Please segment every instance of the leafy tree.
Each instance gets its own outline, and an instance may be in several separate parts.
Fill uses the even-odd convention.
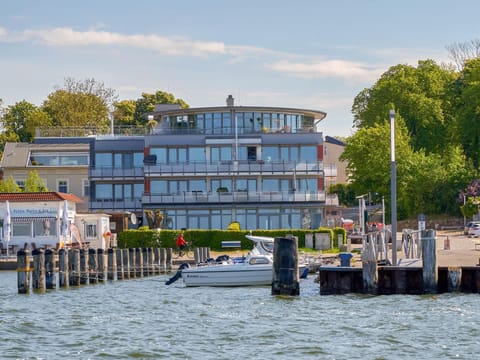
[[[354,117],[354,126],[358,128],[373,126],[384,121],[385,114],[394,106],[398,113],[404,120],[411,138],[411,144],[414,150],[425,149],[426,153],[443,151],[443,143],[450,143],[449,118],[445,116],[444,111],[445,91],[449,83],[455,79],[455,74],[451,69],[439,67],[433,60],[418,61],[418,66],[400,65],[393,66],[370,88],[362,90],[355,98],[352,110]]]
[[[50,115],[55,126],[90,127],[95,128],[108,129],[110,125],[109,114],[116,100],[116,98],[114,90],[106,88],[103,83],[99,83],[92,79],[87,79],[83,81],[77,81],[71,78],[66,78],[63,89],[58,89],[50,94],[43,105],[44,110]]]
[[[135,124],[134,118],[136,107],[136,100],[122,100],[114,104],[114,109],[113,114],[116,126],[131,126]]]
[[[47,192],[48,190],[43,179],[39,177],[38,172],[35,170],[29,172],[29,175],[25,182],[25,192]]]
[[[33,140],[35,133],[35,128],[38,126],[47,126],[51,125],[51,120],[48,114],[34,105],[24,100],[23,100],[7,108],[2,117],[2,124],[7,137],[13,138],[15,141],[26,142],[30,142]],[[15,134],[17,136],[12,136],[11,134]]]
[[[6,179],[4,179],[0,181],[0,192],[15,193],[21,192],[22,191],[15,180],[14,180],[13,176],[10,176]]]
[[[134,118],[137,125],[145,125],[148,120],[145,115],[148,113],[153,112],[156,104],[178,104],[182,108],[188,108],[188,104],[184,100],[180,99],[176,99],[173,94],[161,91],[158,91],[154,94],[142,93],[141,98],[137,99],[135,113]]]
[[[338,183],[340,184],[334,184],[329,187],[328,192],[330,194],[337,194],[338,199],[340,204],[344,206],[351,207],[356,205],[356,201],[355,194],[354,190],[351,184],[344,184]]]

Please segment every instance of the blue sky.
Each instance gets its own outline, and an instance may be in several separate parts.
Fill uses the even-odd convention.
[[[449,62],[447,46],[479,38],[480,1],[475,0],[404,0],[400,1],[316,0],[285,1],[281,0],[232,1],[226,0],[134,0],[88,0],[74,1],[2,0],[0,15],[0,97],[6,107],[24,99],[39,106],[57,86],[62,86],[67,76],[80,80],[92,78],[116,90],[120,99],[138,99],[143,92],[167,91],[184,100],[192,107],[223,106],[227,95],[233,94],[236,105],[255,105],[293,107],[325,111],[327,116],[320,127],[326,136],[347,136],[353,134],[351,108],[354,98],[362,89],[372,86],[381,74],[397,63],[416,65],[418,60],[433,59],[439,64]]]

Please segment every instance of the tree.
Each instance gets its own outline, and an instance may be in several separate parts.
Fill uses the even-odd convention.
[[[130,126],[135,125],[134,117],[136,108],[136,100],[122,100],[114,104],[114,109],[113,114],[116,127],[117,126]]]
[[[426,153],[443,151],[443,144],[451,142],[451,137],[449,117],[445,117],[445,93],[447,86],[455,79],[456,75],[451,69],[439,67],[433,60],[419,61],[417,67],[406,65],[399,65],[393,66],[370,88],[362,90],[355,98],[352,110],[354,117],[354,126],[358,128],[372,126],[384,122],[384,114],[394,107],[399,115],[404,119],[408,132],[412,138],[411,143],[414,150],[425,149]]]
[[[9,176],[8,178],[0,181],[0,192],[12,193],[16,193],[21,192],[21,188],[19,187],[17,183],[14,179],[13,176]]]
[[[110,124],[109,114],[113,109],[113,105],[117,99],[114,90],[105,87],[103,83],[99,83],[92,79],[87,79],[83,81],[77,81],[71,78],[66,78],[63,90],[59,88],[50,94],[48,98],[43,104],[43,109],[51,116],[54,126],[90,127],[104,130],[109,128]]]
[[[25,182],[25,192],[47,192],[48,190],[43,179],[39,177],[38,172],[35,170],[29,172],[29,175]]]
[[[7,135],[7,137],[12,133],[16,134],[16,136],[9,136],[15,139],[15,141],[26,142],[31,142],[34,138],[36,126],[47,126],[51,125],[51,120],[47,113],[27,101],[23,100],[14,104],[14,105],[7,107],[2,117],[2,123],[4,131]]]
[[[454,43],[446,47],[449,52],[449,57],[453,60],[456,65],[458,70],[461,70],[465,64],[466,60],[473,59],[480,57],[480,39],[474,39],[468,42],[458,43]]]
[[[182,108],[189,108],[188,104],[182,99],[175,99],[175,96],[173,94],[161,91],[158,91],[154,94],[142,93],[141,98],[137,99],[134,118],[137,125],[145,125],[147,122],[146,114],[154,111],[156,104],[178,104]]]

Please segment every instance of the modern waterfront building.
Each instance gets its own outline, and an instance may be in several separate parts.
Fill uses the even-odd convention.
[[[111,214],[110,223],[114,232],[148,223],[145,214],[161,213],[162,217],[157,219],[164,228],[226,229],[230,222],[238,221],[242,229],[315,228],[325,224],[326,206],[339,205],[326,195],[326,178],[337,176],[336,166],[324,167],[324,141],[318,125],[327,115],[321,111],[291,108],[252,106],[235,106],[233,97],[228,96],[226,106],[182,109],[174,105],[161,105],[148,117],[157,125],[136,136],[134,129],[120,129],[113,127],[109,134],[93,135],[62,129],[62,134],[43,131],[38,131],[34,146],[57,147],[60,153],[66,144],[88,147],[88,211]]]

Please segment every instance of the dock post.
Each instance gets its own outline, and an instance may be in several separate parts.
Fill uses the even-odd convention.
[[[166,268],[167,272],[171,271],[172,269],[172,248],[167,248],[166,251]]]
[[[147,256],[148,255],[149,272],[149,276],[155,275],[155,271],[154,256],[154,249],[151,247],[148,248]]]
[[[125,248],[126,249],[122,249],[123,265],[123,271],[124,275],[123,278],[126,279],[130,279],[130,268],[129,253],[129,249]]]
[[[97,252],[97,272],[98,282],[103,283],[105,282],[106,276],[105,272],[106,272],[105,256],[104,249],[98,247]]]
[[[68,254],[66,250],[64,249],[60,249],[58,253],[59,263],[59,287],[61,288],[70,286],[69,285],[69,267]]]
[[[142,276],[147,277],[149,276],[149,269],[150,265],[148,260],[148,248],[145,247],[141,249],[142,253],[142,261],[143,265],[142,270]]]
[[[17,253],[17,285],[19,294],[26,294],[30,292],[30,254],[29,250],[21,249]]]
[[[194,254],[194,260],[195,264],[198,264],[202,262],[201,257],[201,249],[199,247],[195,247],[193,250]]]
[[[107,252],[108,256],[107,267],[107,279],[112,281],[115,280],[115,274],[117,269],[116,266],[117,266],[116,255],[115,249],[111,248],[108,248]]]
[[[97,251],[94,249],[89,249],[88,254],[88,264],[89,282],[90,284],[94,284],[98,283],[98,268]]]
[[[136,278],[136,248],[129,248],[129,255],[130,273],[130,277],[128,278]]]
[[[80,284],[83,285],[88,284],[89,282],[88,260],[89,256],[88,255],[88,251],[85,249],[80,249],[79,254],[79,259],[80,263],[78,264],[80,265],[79,270]]]
[[[374,241],[371,238],[365,242],[364,248],[362,252],[362,268],[363,288],[364,292],[368,294],[376,294],[378,281],[377,265]]]
[[[68,251],[69,268],[71,269],[69,283],[72,286],[80,286],[81,282],[81,277],[80,254],[80,250],[78,249],[73,249]]]
[[[160,248],[157,247],[153,249],[154,253],[153,255],[154,259],[154,273],[157,275],[161,273],[160,270]]]
[[[45,265],[44,267],[45,260],[44,249],[34,249],[32,252],[33,261],[33,265],[32,280],[33,289],[41,290],[45,290]]]
[[[422,257],[423,265],[423,287],[424,293],[437,293],[437,281],[438,275],[436,259],[436,235],[434,230],[423,230],[421,234]]]
[[[117,276],[117,280],[124,280],[124,276],[123,259],[123,249],[116,249],[116,258]]]
[[[135,251],[136,272],[136,277],[139,278],[143,277],[143,264],[142,249],[140,248],[136,248]]]
[[[55,289],[56,287],[55,261],[55,253],[53,249],[46,249],[45,252],[45,279],[46,289]]]
[[[298,260],[298,238],[291,236],[283,238],[275,238],[274,243],[273,271],[272,288],[272,295],[287,295],[296,296],[300,294]]]
[[[166,250],[165,248],[161,248],[159,249],[160,253],[160,260],[159,258],[160,264],[159,263],[160,268],[160,272],[162,273],[165,273],[166,271]]]

